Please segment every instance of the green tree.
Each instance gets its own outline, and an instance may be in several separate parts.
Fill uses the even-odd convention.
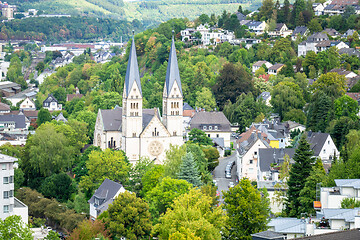
[[[223,193],[224,195],[224,209],[226,210],[229,217],[227,224],[229,233],[225,235],[225,239],[251,239],[251,234],[266,230],[269,216],[270,214],[269,200],[265,197],[253,186],[251,184],[250,180],[244,178],[239,181],[239,184]]]
[[[214,97],[209,88],[203,87],[201,90],[196,92],[197,97],[196,100],[196,107],[199,107],[204,109],[207,111],[214,111],[212,110],[216,109],[216,102]]]
[[[50,122],[52,119],[52,117],[48,109],[46,109],[42,108],[38,113],[37,124],[39,126],[44,123],[46,122]]]
[[[359,119],[357,115],[359,111],[359,109],[357,101],[356,101],[347,95],[343,95],[343,96],[335,100],[334,103],[335,115],[338,119],[339,118],[342,116],[350,117],[351,119],[355,120]]]
[[[286,154],[284,157],[284,160],[280,167],[279,176],[279,181],[274,186],[274,202],[279,206],[281,206],[286,198],[286,192],[288,188],[288,184],[287,183],[289,178],[290,168],[291,168],[290,163],[290,159],[289,155]]]
[[[286,208],[286,212],[288,216],[293,217],[300,216],[301,212],[300,194],[301,190],[305,187],[305,182],[304,180],[308,178],[310,174],[312,168],[313,158],[312,159],[313,153],[311,149],[310,150],[310,145],[307,141],[306,134],[303,134],[300,140],[298,147],[295,151],[294,160],[295,163],[292,166],[290,172],[288,184],[287,199]]]
[[[192,154],[188,152],[182,159],[182,163],[180,167],[180,170],[178,174],[178,178],[181,179],[185,180],[193,185],[193,186],[198,187],[201,185],[201,179],[200,179],[198,167],[197,167]]]
[[[261,5],[259,14],[262,20],[266,20],[270,19],[273,13],[274,5],[274,1],[272,0],[263,0]]]
[[[179,146],[177,145],[170,145],[170,149],[166,151],[166,157],[164,161],[164,176],[170,177],[173,178],[177,178],[177,175],[180,170],[180,167],[182,163],[182,158],[186,153],[186,145]]]
[[[141,239],[145,239],[149,237],[152,227],[150,219],[150,215],[149,208],[148,204],[140,198],[136,197],[135,193],[124,192],[118,195],[115,199],[113,203],[109,205],[109,207],[107,211],[108,215],[105,219],[109,226],[109,228],[114,237],[119,238],[124,237],[131,240]]]
[[[83,176],[78,186],[86,192],[87,196],[91,196],[93,190],[100,186],[101,183],[107,178],[113,181],[118,181],[125,185],[128,180],[128,175],[130,170],[130,166],[125,155],[123,151],[115,151],[110,149],[106,149],[102,152],[94,151],[89,155],[89,159],[86,165],[88,172],[88,176]]]
[[[141,179],[142,187],[141,196],[145,196],[147,192],[148,192],[157,186],[163,177],[164,175],[164,166],[162,165],[154,165],[153,167],[146,171],[146,172]]]
[[[69,199],[72,193],[74,193],[76,190],[75,186],[72,180],[66,173],[63,172],[58,174],[54,174],[47,178],[45,180],[41,185],[39,189],[39,190],[45,197],[50,198],[56,198],[58,201],[63,202]]]
[[[330,122],[329,126],[326,131],[329,132],[337,148],[341,150],[346,141],[346,136],[352,128],[353,129],[359,129],[360,127],[359,122],[358,120],[354,120],[348,117],[343,116],[338,119],[335,119],[331,122]]]
[[[45,67],[44,61],[43,63],[42,61],[38,63],[35,68],[39,73],[39,75],[44,71]]]
[[[333,103],[331,97],[325,94],[323,91],[319,90],[312,95],[307,111],[307,119],[306,126],[310,129],[315,132],[319,131],[324,132],[333,118],[332,116],[333,108]]]
[[[319,24],[319,20],[317,18],[313,18],[308,24],[308,28],[311,33],[320,32],[323,30],[320,23]]]
[[[196,143],[200,145],[213,145],[211,138],[208,137],[205,133],[205,132],[199,129],[195,128],[193,128],[189,133],[189,141],[193,143]]]
[[[224,227],[228,217],[223,212],[220,207],[215,207],[213,206],[211,197],[204,194],[199,190],[191,189],[190,192],[182,195],[175,200],[171,207],[159,220],[160,223],[155,226],[153,232],[160,240],[171,239],[180,239],[176,236],[183,235],[189,236],[193,239],[214,240],[221,240],[221,231],[224,231]]]
[[[322,73],[326,73],[330,70],[332,69],[340,66],[340,57],[338,51],[336,47],[331,47],[325,51],[319,52],[317,55],[317,63],[319,70],[323,71],[322,72]]]
[[[0,235],[2,239],[24,240],[31,240],[33,239],[32,232],[27,225],[22,222],[21,217],[16,215],[12,215],[3,220],[0,219]]]
[[[60,240],[60,236],[59,233],[56,232],[51,230],[48,234],[44,239],[47,240]]]
[[[344,198],[341,202],[341,208],[346,209],[350,209],[359,208],[360,206],[360,201],[356,200],[354,199],[356,198]]]
[[[321,90],[322,91],[326,94],[334,99],[335,99],[342,96],[346,91],[346,80],[345,76],[339,74],[334,72],[329,72],[331,73],[322,74],[315,82],[312,86],[314,91],[316,92]]]
[[[294,121],[301,124],[305,124],[306,122],[306,116],[304,112],[302,110],[298,109],[291,109],[291,110],[285,113],[284,118],[283,120],[285,121],[289,120]]]
[[[69,240],[91,239],[92,239],[96,237],[100,234],[106,238],[110,239],[110,235],[111,236],[109,232],[106,228],[105,224],[103,221],[99,219],[95,219],[95,221],[92,221],[88,219],[86,219],[78,225],[78,227],[73,230],[69,237]]]
[[[203,146],[202,149],[208,162],[207,163],[207,169],[210,173],[211,172],[219,165],[219,156],[220,158],[219,152],[215,147],[205,146]]]
[[[141,157],[135,164],[131,166],[130,176],[130,180],[129,184],[131,188],[131,191],[134,192],[139,196],[141,196],[142,190],[143,190],[142,179],[147,172],[151,169],[152,169],[154,165],[153,161],[146,157]]]
[[[173,200],[183,194],[187,193],[192,188],[191,184],[184,180],[177,179],[173,179],[166,176],[159,184],[149,191],[146,194],[145,198],[150,205],[150,211],[154,220],[156,221],[160,215],[166,212],[168,208],[170,208],[173,202]]]

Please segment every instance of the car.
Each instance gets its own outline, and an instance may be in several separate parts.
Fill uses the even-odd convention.
[[[229,183],[228,187],[231,188],[235,186],[236,185],[232,182],[229,182]]]
[[[231,174],[232,173],[228,172],[225,174],[225,178],[231,178]]]

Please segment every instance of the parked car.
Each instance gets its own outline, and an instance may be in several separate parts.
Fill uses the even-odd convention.
[[[230,188],[234,187],[236,185],[232,182],[230,182],[228,186]]]
[[[229,178],[230,180],[231,176],[231,173],[230,172],[226,172],[225,177],[225,178]]]

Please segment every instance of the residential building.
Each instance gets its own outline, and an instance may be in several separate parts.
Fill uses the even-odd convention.
[[[110,61],[115,55],[116,54],[108,51],[100,51],[94,54],[94,61],[98,63],[105,63]]]
[[[282,234],[267,230],[268,231],[258,232],[260,233],[251,234],[252,238],[252,240],[282,240],[284,239],[284,235]]]
[[[319,157],[322,161],[324,165],[325,169],[327,165],[331,165],[332,159],[333,161],[335,154],[337,158],[341,155],[340,154],[332,138],[329,133],[313,132],[309,131],[307,136],[307,140],[310,144],[311,149],[314,151],[314,157]]]
[[[315,46],[317,52],[320,52],[328,50],[331,47],[336,47],[338,49],[349,48],[349,46],[345,43],[343,41],[333,40],[326,40],[321,42],[320,42],[317,44]]]
[[[232,44],[237,45],[241,45],[243,43],[245,44],[245,48],[247,49],[251,48],[254,44],[260,43],[261,41],[260,39],[252,38],[241,38],[239,39],[233,39],[232,41],[228,41]]]
[[[51,94],[48,94],[48,97],[44,100],[43,104],[43,108],[48,109],[50,111],[61,111],[62,109],[62,104],[58,103],[57,99]]]
[[[343,231],[336,231],[320,234],[304,237],[300,238],[296,238],[296,239],[301,240],[336,240],[340,239],[347,240],[356,240],[360,239],[360,232],[357,227],[356,229],[347,230]]]
[[[255,33],[256,35],[260,35],[265,33],[265,31],[267,28],[267,23],[266,25],[265,21],[251,21],[245,24],[249,29],[250,31]]]
[[[265,65],[267,69],[268,68],[269,68],[273,66],[274,65],[267,61],[258,61],[256,62],[252,65],[252,72],[254,73],[259,69],[261,69],[259,68],[263,66],[261,65]]]
[[[55,120],[59,122],[60,121],[64,123],[68,122],[68,120],[64,117],[62,112],[60,112],[58,116],[55,117]]]
[[[36,110],[36,107],[35,102],[28,97],[26,97],[21,103],[19,107],[20,110]]]
[[[14,163],[17,162],[17,159],[0,153],[1,172],[0,193],[1,193],[0,202],[0,219],[4,220],[6,218],[13,215],[17,215],[21,217],[22,221],[26,224],[28,223],[28,207],[16,198],[14,196]]]
[[[214,140],[215,139],[223,139],[224,147],[230,148],[231,125],[229,121],[226,117],[222,112],[196,112],[190,122],[190,130],[196,128],[201,130],[205,132],[207,136]]]
[[[272,75],[277,75],[285,65],[280,63],[276,64],[272,66],[269,68],[268,69],[268,73]]]
[[[273,37],[286,37],[290,35],[292,35],[293,31],[288,29],[288,28],[285,23],[277,23],[275,29],[273,31],[269,31],[269,35]]]
[[[29,122],[33,127],[36,123],[37,118],[38,114],[38,110],[19,110],[15,111],[11,111],[8,113],[3,114],[6,115],[25,115],[25,122],[27,126]]]
[[[95,192],[93,196],[90,198],[88,202],[90,206],[90,219],[94,221],[101,213],[107,210],[110,204],[112,204],[115,199],[120,193],[124,193],[126,191],[124,187],[119,183],[110,180],[106,178],[100,186]]]
[[[319,16],[323,15],[324,11],[324,7],[325,8],[323,4],[321,3],[313,3],[312,6],[315,16]]]
[[[262,99],[266,105],[271,107],[271,102],[270,104],[271,97],[271,93],[269,92],[262,92],[258,97],[258,99]]]
[[[341,50],[340,48],[338,52],[340,55],[345,54],[349,54],[347,55],[352,56],[354,55],[359,58],[360,58],[360,54],[359,50],[358,50],[354,48],[341,48]]]
[[[326,33],[330,36],[332,37],[336,37],[340,35],[340,33],[334,29],[332,28],[325,28],[324,31]]]
[[[321,209],[337,209],[341,208],[341,201],[346,198],[353,198],[356,200],[360,201],[360,179],[335,179],[335,181],[336,187],[322,187],[321,190],[320,195]]]
[[[21,91],[21,85],[13,82],[7,81],[1,81],[0,84],[0,92],[2,95],[2,96],[6,98],[12,96]]]
[[[35,80],[39,83],[39,85],[43,83],[46,77],[47,77],[56,72],[55,70],[46,69],[39,75],[38,76]]]
[[[314,224],[309,222],[309,219],[287,218],[272,218],[268,224],[269,229],[268,230],[276,232],[284,235],[285,239],[290,239],[312,235],[314,234],[314,228],[315,228]]]
[[[10,106],[4,103],[0,102],[0,115],[2,115],[10,112]]]
[[[12,103],[13,106],[15,106],[20,102],[24,101],[27,97],[28,98],[31,100],[36,98],[36,94],[38,93],[38,88],[29,88],[25,90],[17,93],[14,95],[5,98],[8,100]]]
[[[182,41],[185,42],[191,42],[197,40],[201,40],[202,44],[205,45],[216,45],[220,43],[233,41],[235,38],[234,33],[230,31],[221,29],[219,28],[213,28],[208,26],[207,24],[203,25],[201,24],[195,29],[191,28],[187,28],[187,29],[181,31]],[[198,31],[201,35],[201,39],[197,39],[194,35]]]
[[[180,76],[176,54],[176,50],[174,40],[172,42],[169,57],[168,65],[163,94],[163,114],[161,118],[159,109],[143,109],[142,91],[134,39],[130,51],[124,85],[123,100],[122,108],[118,107],[110,110],[99,109],[95,126],[93,145],[101,147],[101,149],[109,148],[120,149],[126,152],[128,158],[131,163],[135,163],[140,157],[145,156],[156,160],[156,163],[161,163],[165,156],[165,152],[170,148],[170,144],[175,145],[183,145],[183,95]]]
[[[0,115],[0,131],[5,132],[22,132],[26,130],[27,130],[30,125],[30,123],[27,124],[26,121],[26,117],[23,115]]]
[[[1,8],[2,12],[2,16],[8,19],[13,19],[14,17],[14,13],[16,10],[17,9],[16,5],[8,5],[7,3],[3,3]]]
[[[196,112],[188,103],[184,102],[183,109],[183,134],[187,135],[186,134],[186,130],[190,130],[190,122],[192,118],[195,114]]]
[[[298,36],[304,37],[302,36],[307,36],[310,32],[307,27],[303,26],[297,26],[294,30],[291,36],[292,40],[295,41]]]
[[[329,228],[332,230],[337,230],[354,229],[355,227],[355,220],[357,217],[359,224],[360,222],[360,208],[348,209],[337,208],[335,209],[324,208],[319,212],[317,212],[317,219],[321,219],[323,218],[327,220],[329,224]],[[360,227],[359,225],[356,227]]]
[[[239,21],[239,22],[243,20],[246,20],[246,15],[242,14],[244,13],[236,12],[236,15]]]
[[[348,36],[352,36],[356,31],[352,29],[348,29],[342,36],[342,38],[347,38]]]
[[[317,53],[316,45],[321,42],[329,40],[329,39],[326,33],[323,33],[317,32],[308,37],[306,41],[301,42],[298,46],[298,56],[304,56],[308,53],[306,52],[312,51],[316,53]]]

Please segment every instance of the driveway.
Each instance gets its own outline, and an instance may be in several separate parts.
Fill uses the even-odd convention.
[[[232,155],[225,158],[219,159],[219,165],[214,169],[213,173],[213,177],[217,182],[218,186],[218,190],[220,193],[220,203],[223,203],[223,195],[222,191],[227,191],[229,182],[233,181],[236,185],[236,169],[237,165],[235,164],[232,169],[231,174],[232,178],[230,179],[225,178],[225,169],[227,164],[231,161],[235,161],[236,164],[236,155],[235,151]]]

